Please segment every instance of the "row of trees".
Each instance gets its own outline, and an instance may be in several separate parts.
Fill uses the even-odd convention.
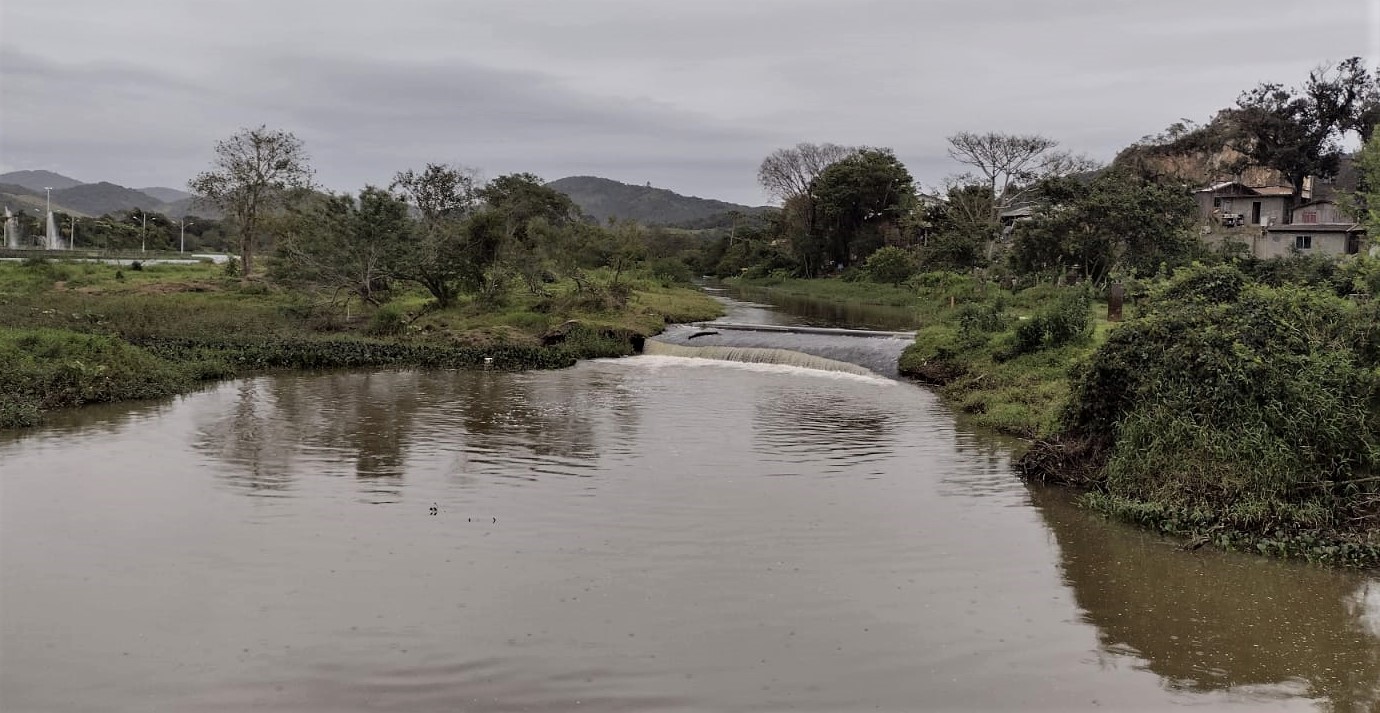
[[[529,173],[515,173],[483,182],[472,168],[439,164],[398,172],[387,187],[368,186],[354,195],[318,192],[304,144],[291,133],[259,126],[218,143],[213,167],[189,182],[192,189],[223,211],[238,233],[242,275],[251,277],[261,250],[272,247],[268,273],[279,281],[320,287],[373,304],[383,304],[401,282],[424,288],[440,307],[450,306],[464,293],[494,302],[518,281],[533,294],[545,293],[547,284],[562,277],[573,280],[581,292],[590,286],[588,270],[608,267],[612,273],[605,286],[619,286],[630,268],[649,256],[666,258],[685,249],[668,235],[627,222],[600,226],[586,220],[572,200]],[[660,274],[686,277],[685,271],[661,267]]]
[[[783,209],[771,225],[712,247],[703,255],[701,267],[723,274],[783,272],[809,277],[863,263],[886,245],[902,250],[912,268],[1058,273],[1076,265],[1086,278],[1099,282],[1114,272],[1153,272],[1160,264],[1186,262],[1204,250],[1194,234],[1193,189],[1253,167],[1273,172],[1291,185],[1297,202],[1309,176],[1325,178],[1337,175],[1349,136],[1373,143],[1375,123],[1380,117],[1380,80],[1357,58],[1313,71],[1303,85],[1293,88],[1267,83],[1247,91],[1205,127],[1179,123],[1162,135],[1141,140],[1106,167],[1060,148],[1058,141],[1039,135],[961,132],[948,137],[948,153],[964,170],[948,180],[944,196],[928,197],[917,193],[909,173],[890,150],[804,143],[772,153],[762,162],[757,176],[763,188],[780,201]],[[1377,209],[1379,197],[1367,208],[1366,194],[1380,195],[1380,175],[1368,190],[1364,170],[1355,197],[1358,216]],[[896,275],[897,251],[882,258],[888,276]],[[1363,152],[1357,166],[1364,169],[1367,153]]]
[[[333,287],[376,305],[383,302],[396,282],[406,281],[423,287],[441,308],[452,304],[460,294],[472,294],[489,301],[497,300],[515,279],[534,295],[544,293],[546,284],[561,276],[574,280],[581,291],[589,285],[585,270],[600,267],[613,268],[612,283],[618,283],[629,266],[645,254],[644,234],[638,226],[625,224],[602,227],[584,221],[577,206],[565,195],[545,186],[537,176],[525,173],[505,175],[481,185],[472,170],[432,163],[422,170],[399,172],[388,189],[368,186],[356,195],[316,195],[295,203],[273,226],[280,237],[270,272],[280,279]]]

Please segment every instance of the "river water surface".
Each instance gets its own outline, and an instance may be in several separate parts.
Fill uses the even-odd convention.
[[[84,409],[59,416],[45,429],[0,435],[0,711],[515,711],[1192,710],[1371,711],[1380,699],[1380,581],[1363,575],[1204,551],[1180,552],[1172,543],[1089,516],[1059,492],[1029,489],[1011,474],[1008,443],[965,427],[926,390],[887,378],[666,356],[640,356],[547,373],[397,372],[277,375],[229,382],[168,402]],[[792,321],[769,307],[730,302],[739,321]]]

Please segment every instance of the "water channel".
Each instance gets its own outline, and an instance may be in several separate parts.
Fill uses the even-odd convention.
[[[586,363],[564,371],[523,373],[395,371],[276,375],[226,382],[172,401],[89,408],[58,415],[45,429],[0,434],[0,711],[611,711],[1112,710],[1371,711],[1380,705],[1380,578],[1202,550],[1184,553],[1165,540],[1089,516],[1061,492],[1027,487],[1010,473],[1010,443],[967,427],[927,390],[876,374],[660,354]],[[721,295],[733,321],[903,328],[887,314],[849,321]],[[858,347],[859,354],[896,347],[881,339]]]

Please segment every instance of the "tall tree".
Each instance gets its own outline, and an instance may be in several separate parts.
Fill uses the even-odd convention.
[[[910,202],[914,200],[913,179],[906,168],[889,149],[863,149],[829,166],[811,183],[810,192],[816,216],[814,223],[826,241],[828,259],[846,267],[882,245],[881,232],[887,226],[894,227],[910,208]]]
[[[758,171],[758,183],[771,195],[784,203],[791,198],[808,194],[812,182],[829,166],[857,152],[856,148],[837,145],[831,143],[815,144],[802,142],[793,147],[778,149],[763,159]]]
[[[994,200],[987,185],[970,183],[951,185],[947,192],[947,200],[926,210],[927,235],[920,252],[920,260],[927,268],[966,269],[980,265],[987,254],[986,249],[1000,229],[992,210]]]
[[[1010,134],[961,132],[948,137],[950,158],[975,170],[976,175],[959,177],[958,183],[980,183],[987,186],[994,199],[992,210],[994,220],[1001,210],[1018,203],[1039,181],[1092,169],[1096,166],[1090,159],[1058,150],[1059,142],[1053,139],[1036,134],[1020,135]]]
[[[1224,112],[1236,132],[1236,148],[1243,153],[1249,164],[1277,170],[1291,184],[1293,204],[1300,200],[1308,176],[1330,177],[1337,173],[1343,151],[1342,140],[1350,131],[1367,137],[1372,131],[1376,103],[1380,103],[1377,80],[1358,58],[1351,58],[1335,66],[1327,66],[1314,70],[1303,87],[1293,88],[1274,83],[1263,83],[1241,95],[1235,107]]]
[[[469,168],[429,163],[423,171],[406,170],[396,175],[390,188],[401,198],[414,206],[418,214],[418,229],[399,259],[397,267],[399,277],[413,281],[424,287],[442,308],[451,305],[465,280],[472,280],[470,233],[464,223],[478,207],[479,199],[475,171]]]
[[[265,215],[281,207],[292,189],[307,189],[311,187],[313,173],[302,142],[291,133],[262,126],[241,130],[229,138],[217,143],[211,170],[199,174],[187,183],[191,191],[218,208],[232,220],[239,234],[239,239],[243,274],[247,279],[251,273],[262,221]]]

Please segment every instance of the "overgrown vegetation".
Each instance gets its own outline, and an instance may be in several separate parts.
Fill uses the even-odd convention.
[[[1342,299],[1323,286],[1291,283],[1273,286],[1258,283],[1231,265],[1188,268],[1154,289],[1140,308],[1141,316],[1114,330],[1077,371],[1068,404],[1051,439],[1036,446],[1021,462],[1028,476],[1088,488],[1087,504],[1113,516],[1213,544],[1350,565],[1380,565],[1380,310],[1375,303]]]
[[[359,367],[413,367],[518,369],[567,367],[579,359],[630,354],[644,336],[656,333],[668,322],[708,319],[719,314],[719,304],[695,290],[666,285],[643,266],[610,288],[611,273],[595,269],[583,290],[570,281],[551,283],[542,297],[514,286],[501,295],[500,307],[466,295],[442,310],[419,289],[397,289],[383,306],[346,302],[318,292],[257,280],[245,284],[215,265],[155,265],[136,271],[116,266],[35,261],[0,265],[0,429],[38,424],[45,411],[88,403],[162,397],[188,390],[200,382],[271,369],[317,369]]]
[[[1052,434],[1069,391],[1068,366],[1086,356],[1105,332],[1105,326],[1094,331],[1093,303],[1082,288],[1043,285],[1013,292],[987,287],[975,279],[944,273],[927,273],[911,282],[926,298],[927,324],[918,331],[916,343],[907,349],[900,361],[901,374],[933,385],[960,410],[973,416],[974,423],[1020,437],[1033,438]]]

